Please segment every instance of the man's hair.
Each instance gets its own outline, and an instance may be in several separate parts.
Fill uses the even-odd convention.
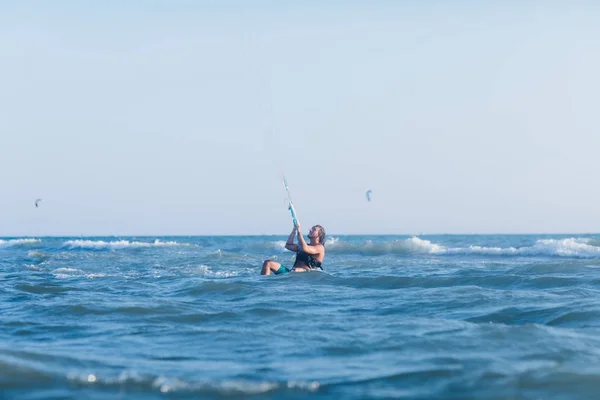
[[[326,233],[324,228],[320,225],[315,225],[315,227],[319,228],[319,232],[318,237],[319,239],[319,243],[324,246],[325,244],[325,239]]]

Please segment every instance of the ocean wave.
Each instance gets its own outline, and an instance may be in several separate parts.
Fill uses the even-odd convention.
[[[26,264],[25,267],[30,270],[35,271],[43,271],[46,269],[42,267],[43,266],[32,264]]]
[[[45,284],[38,285],[30,284],[21,284],[16,286],[16,289],[25,292],[35,294],[45,294],[52,293],[50,294],[68,292],[76,289],[72,287],[68,287]]]
[[[79,269],[64,267],[53,270],[52,272],[51,272],[54,277],[58,279],[63,279],[80,276],[85,275],[85,272]]]
[[[591,246],[600,247],[600,241],[599,239],[595,239],[591,238],[590,240],[589,238],[587,244]]]
[[[332,238],[325,243],[327,251],[334,254],[339,253],[355,253],[373,256],[390,254],[403,255],[420,254],[443,255],[471,255],[494,256],[550,256],[584,258],[600,258],[600,247],[596,246],[593,239],[586,238],[538,239],[533,246],[518,247],[488,247],[473,245],[466,247],[448,247],[415,237],[407,239],[378,243],[370,240],[362,243],[354,243],[342,241],[337,238]]]
[[[283,390],[316,392],[320,387],[320,383],[316,381],[289,381],[285,382],[271,381],[256,381],[237,379],[214,381],[191,381],[175,377],[143,375],[134,371],[125,371],[116,377],[104,376],[90,372],[71,372],[67,374],[67,378],[72,384],[88,386],[117,387],[122,390],[128,387],[136,391],[143,389],[153,392],[168,393],[182,393],[209,396],[249,396],[265,394]]]
[[[200,265],[200,266],[189,268],[185,271],[189,274],[194,275],[199,275],[203,277],[210,278],[229,278],[239,276],[244,276],[252,274],[256,274],[257,268],[239,268],[223,270],[212,270],[209,266],[205,265]]]
[[[0,248],[3,248],[17,246],[29,246],[37,244],[41,242],[41,240],[40,239],[30,238],[25,238],[23,239],[14,239],[4,240],[0,239]]]
[[[24,388],[34,385],[43,390],[45,384],[51,384],[55,390],[61,390],[64,384],[68,385],[71,395],[73,390],[99,388],[109,389],[114,388],[126,393],[130,390],[132,395],[141,392],[161,394],[176,393],[205,397],[235,396],[240,397],[252,396],[277,392],[317,392],[322,385],[317,381],[290,381],[230,379],[203,379],[197,380],[163,375],[142,373],[130,369],[122,370],[119,374],[98,372],[93,369],[81,369],[77,368],[64,370],[51,368],[49,362],[51,357],[38,353],[27,353],[19,351],[0,351],[0,375],[8,379],[0,379],[0,390],[10,388],[14,389],[20,386]],[[58,357],[64,363],[77,364],[79,360],[66,357]]]
[[[217,251],[195,257],[188,265],[183,266],[178,270],[186,274],[191,275],[202,276],[208,278],[225,278],[253,274],[257,273],[265,259],[278,259],[278,255],[262,255],[255,253],[238,253],[227,251],[217,250]]]
[[[535,286],[535,282],[533,283],[524,282],[522,278],[515,275],[466,277],[456,276],[416,276],[418,277],[389,275],[377,276],[365,276],[344,278],[323,274],[325,281],[332,284],[361,289],[373,289],[382,290],[414,288],[420,288],[431,289],[461,287],[502,289],[513,286],[521,286],[528,287]]]
[[[496,323],[508,325],[515,325],[538,324],[548,326],[568,328],[582,328],[599,327],[598,318],[600,314],[600,309],[595,308],[593,309],[580,310],[567,306],[557,306],[533,308],[529,307],[520,308],[518,307],[511,306],[507,307],[503,307],[472,317],[466,319],[466,321],[476,323]]]
[[[133,248],[167,247],[182,246],[196,246],[191,244],[180,243],[173,241],[164,242],[158,239],[153,242],[144,242],[123,240],[106,242],[101,240],[96,241],[90,240],[69,240],[62,245],[71,249],[90,249],[95,250],[112,249],[110,250]]]
[[[337,238],[331,238],[327,240],[325,246],[327,251],[333,253],[359,253],[365,255],[403,254],[440,254],[448,251],[445,247],[417,237],[413,237],[405,240],[397,240],[390,242],[375,242],[371,240],[361,243],[353,243],[342,241]]]
[[[50,259],[51,255],[45,252],[38,250],[30,250],[28,253],[28,257],[44,260]]]
[[[216,296],[226,296],[238,300],[241,298],[246,298],[257,293],[257,288],[243,281],[239,280],[212,279],[201,282],[192,282],[188,285],[175,291],[174,294],[179,297],[184,296],[200,296],[202,297],[207,296],[213,298]],[[231,311],[236,311],[239,309],[235,308]]]
[[[257,251],[270,251],[281,252],[285,251],[285,247],[286,241],[280,240],[282,241],[269,241],[257,243],[254,243],[250,245],[250,249]]]

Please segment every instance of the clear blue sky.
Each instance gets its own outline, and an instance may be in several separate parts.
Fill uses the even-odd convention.
[[[469,1],[308,1],[239,1],[110,1],[0,2],[0,235],[60,235],[273,234],[287,233],[291,225],[279,179],[280,169],[286,173],[304,231],[318,222],[333,234],[389,233],[600,232],[600,112],[600,2],[530,1],[485,2]],[[372,202],[366,202],[365,191],[372,188]],[[33,204],[37,197],[45,199],[37,210]]]

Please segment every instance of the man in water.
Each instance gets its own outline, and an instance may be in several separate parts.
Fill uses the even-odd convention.
[[[287,240],[285,247],[288,250],[296,252],[296,258],[292,267],[288,268],[281,264],[272,260],[265,260],[261,271],[261,275],[270,275],[272,271],[275,275],[291,272],[304,272],[313,269],[318,269],[322,270],[322,264],[325,254],[324,242],[325,240],[325,231],[322,226],[316,225],[312,227],[308,235],[309,243],[307,244],[300,231],[301,227],[299,222],[293,229]],[[293,243],[296,232],[298,237],[298,244]]]

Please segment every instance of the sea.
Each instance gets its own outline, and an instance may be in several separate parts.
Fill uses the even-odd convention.
[[[261,265],[267,258],[291,265],[294,254],[284,249],[286,236],[63,237],[5,237],[0,239],[0,399],[566,399],[600,399],[600,234],[510,235],[328,236],[323,271],[260,276]]]

